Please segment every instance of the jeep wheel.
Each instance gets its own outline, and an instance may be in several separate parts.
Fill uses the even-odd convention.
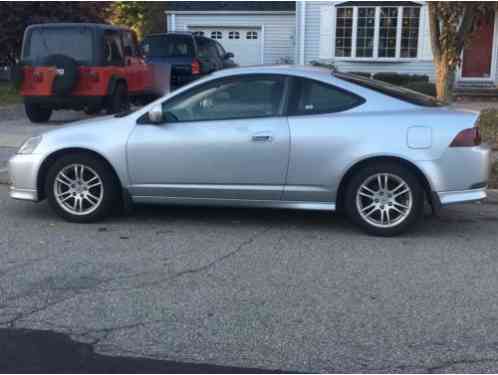
[[[47,122],[50,118],[52,113],[52,109],[41,106],[38,104],[29,103],[25,103],[25,111],[27,116],[31,122],[36,123],[40,123]]]
[[[128,110],[130,106],[130,103],[127,89],[125,84],[119,83],[116,87],[112,95],[110,96],[107,109],[107,113],[110,114],[119,113]]]

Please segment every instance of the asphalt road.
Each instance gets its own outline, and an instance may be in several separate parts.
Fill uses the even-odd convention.
[[[326,213],[272,210],[159,207],[140,207],[130,216],[113,218],[103,223],[86,225],[66,223],[55,217],[44,203],[37,205],[8,199],[8,188],[4,184],[0,189],[0,327],[18,332],[22,327],[66,334],[78,342],[89,344],[98,355],[134,357],[216,365],[312,372],[498,372],[498,257],[497,244],[498,222],[498,198],[483,204],[469,204],[446,209],[440,218],[428,216],[408,235],[391,239],[370,237],[359,232],[342,218]]]

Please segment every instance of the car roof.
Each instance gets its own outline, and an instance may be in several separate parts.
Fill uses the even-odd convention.
[[[332,78],[332,72],[330,69],[308,65],[254,65],[256,66],[251,66],[231,68],[218,71],[212,73],[212,76],[219,77],[246,74],[255,74],[259,73],[266,74],[272,74],[293,75],[309,77],[324,78],[328,79]]]
[[[107,24],[93,23],[45,23],[41,24],[35,24],[31,25],[26,29],[39,28],[48,28],[48,27],[52,28],[57,27],[81,27],[81,26],[105,30],[130,30],[129,28],[120,26],[116,26]]]

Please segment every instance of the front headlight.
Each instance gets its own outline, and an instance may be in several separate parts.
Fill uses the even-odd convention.
[[[42,139],[42,136],[36,136],[26,140],[22,145],[17,152],[17,154],[32,154],[40,143]]]

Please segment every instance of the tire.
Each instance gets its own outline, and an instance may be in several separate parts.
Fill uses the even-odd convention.
[[[130,103],[127,89],[125,83],[119,83],[114,90],[113,94],[109,97],[107,109],[107,114],[113,114],[122,112],[128,110],[130,107]]]
[[[36,123],[42,123],[47,122],[50,118],[52,113],[52,109],[50,108],[44,107],[38,104],[30,103],[25,103],[25,111],[27,116],[31,122]]]
[[[49,169],[44,189],[49,204],[56,214],[70,222],[87,223],[99,221],[109,216],[113,211],[116,205],[120,203],[120,184],[111,167],[95,156],[85,153],[76,153],[60,157]],[[83,180],[87,182],[79,186],[75,183],[70,186],[70,180],[77,181],[81,174],[82,166],[84,167]],[[75,166],[77,166],[78,175],[76,175]],[[82,204],[76,203],[77,199]]]
[[[55,66],[62,74],[57,75],[53,82],[52,91],[55,95],[60,96],[64,96],[69,95],[75,86],[78,81],[78,66],[77,62],[73,59],[67,56],[59,54],[54,54],[46,57],[42,62],[42,66]]]
[[[394,162],[380,162],[382,163],[371,164],[366,166],[353,175],[346,188],[344,207],[347,214],[351,221],[371,235],[390,237],[403,233],[417,222],[423,214],[424,206],[424,190],[417,176],[408,168]],[[385,190],[385,179],[387,175],[388,186]],[[379,174],[381,178],[381,188],[379,188]]]

